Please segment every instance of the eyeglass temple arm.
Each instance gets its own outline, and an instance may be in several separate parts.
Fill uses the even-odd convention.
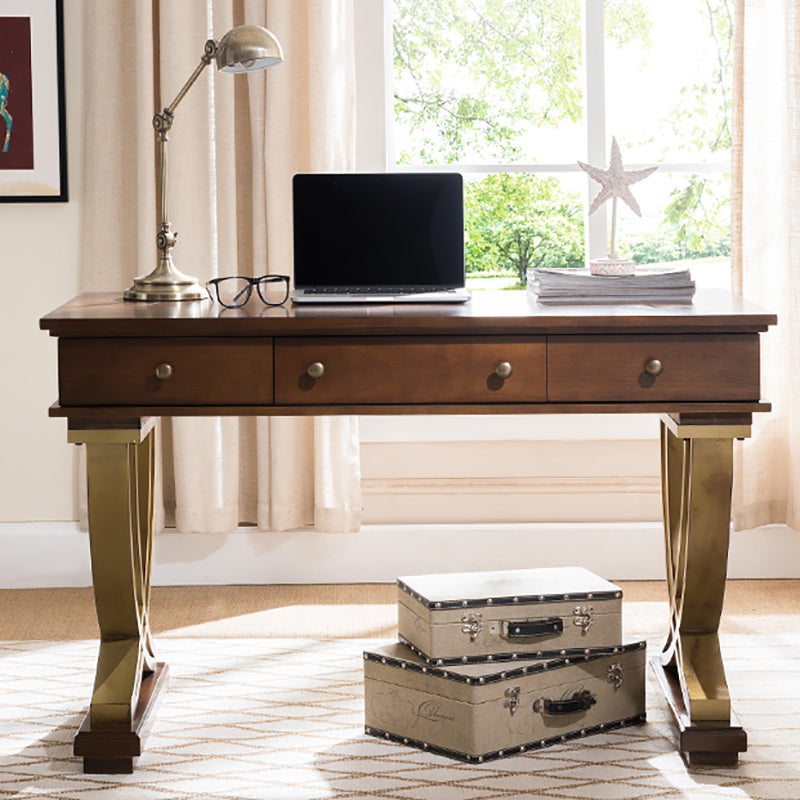
[[[252,284],[247,283],[240,292],[236,294],[233,301],[238,303],[241,297],[246,294],[249,296],[251,289]]]

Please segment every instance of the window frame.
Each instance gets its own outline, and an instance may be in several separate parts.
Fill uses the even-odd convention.
[[[377,0],[371,12],[381,17],[381,30],[375,41],[379,40],[383,51],[383,63],[373,62],[372,68],[382,72],[384,79],[384,112],[383,124],[385,129],[383,169],[390,171],[455,171],[464,174],[482,174],[524,172],[546,176],[581,173],[585,176],[584,196],[585,261],[606,256],[608,241],[608,219],[606,203],[588,216],[589,199],[596,195],[601,187],[580,169],[576,161],[569,163],[502,163],[476,165],[462,162],[451,164],[397,164],[395,142],[392,134],[394,125],[392,28],[393,0]],[[584,0],[583,28],[584,50],[584,110],[586,126],[586,156],[588,163],[606,168],[609,154],[606,132],[605,71],[605,39],[604,0]],[[666,162],[658,162],[659,171],[673,173],[723,173],[729,171],[729,163],[706,161]],[[639,169],[653,164],[626,164],[627,169]],[[374,36],[377,31],[376,20],[372,21]]]

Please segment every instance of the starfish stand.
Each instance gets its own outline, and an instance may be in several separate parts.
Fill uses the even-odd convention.
[[[612,216],[611,231],[609,245],[609,251],[604,258],[590,260],[590,273],[593,275],[605,275],[622,276],[635,274],[636,261],[619,257],[615,251],[616,220],[617,212],[617,196],[613,196],[612,201]]]

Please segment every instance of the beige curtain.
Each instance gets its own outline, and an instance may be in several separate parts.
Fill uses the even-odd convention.
[[[354,37],[351,0],[86,0],[85,77],[86,118],[82,289],[124,291],[134,276],[148,273],[155,267],[156,196],[155,139],[150,122],[155,110],[171,102],[200,60],[206,38],[219,38],[235,24],[259,24],[269,28],[284,46],[285,63],[264,72],[233,76],[208,67],[177,109],[169,146],[169,205],[171,222],[180,235],[173,256],[178,268],[203,280],[217,275],[291,273],[291,175],[299,171],[350,171],[355,165]],[[353,417],[312,418],[178,418],[162,420],[157,525],[174,524],[182,532],[225,532],[247,523],[280,531],[313,524],[318,531],[357,531],[361,508],[357,420]]]
[[[732,205],[733,287],[746,298],[777,314],[779,324],[763,336],[762,396],[774,405],[771,413],[754,415],[753,437],[738,447],[734,496],[734,526],[740,530],[772,523],[784,523],[800,529],[800,272],[800,0],[737,0],[735,47],[732,174]]]

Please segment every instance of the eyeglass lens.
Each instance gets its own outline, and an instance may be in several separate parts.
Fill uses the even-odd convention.
[[[251,284],[246,278],[230,277],[215,283],[218,299],[221,304],[228,307],[238,307],[244,305],[250,297],[251,291]]]
[[[277,276],[269,276],[259,280],[256,285],[259,294],[263,302],[269,305],[280,305],[286,302],[288,295],[288,291],[289,285],[287,280]]]

